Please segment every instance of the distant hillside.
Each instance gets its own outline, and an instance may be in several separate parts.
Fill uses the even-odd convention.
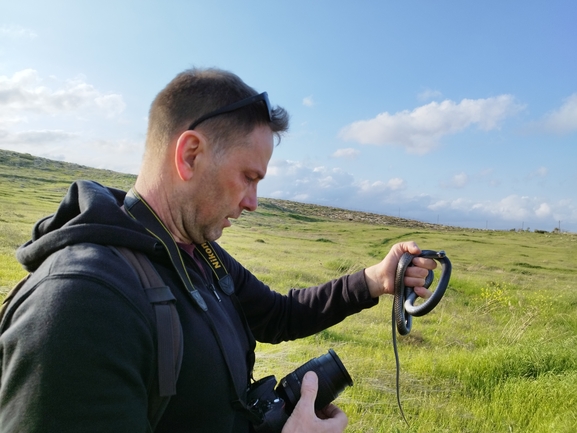
[[[0,203],[3,207],[12,205],[35,205],[41,212],[44,208],[48,212],[52,212],[57,204],[65,194],[70,183],[79,179],[88,179],[97,181],[105,185],[126,190],[130,188],[136,179],[135,175],[126,174],[33,156],[29,154],[14,152],[0,149]],[[279,199],[261,198],[258,202],[263,209],[272,208],[296,214],[327,219],[344,220],[374,224],[407,227],[450,230],[455,228],[384,215],[354,211],[332,207],[301,203]]]
[[[433,224],[419,221],[379,214],[348,210],[339,208],[311,204],[307,204],[284,200],[267,198],[259,199],[259,206],[264,208],[273,207],[290,212],[309,216],[313,216],[328,219],[351,221],[365,223],[383,225],[389,225],[399,227],[405,227],[447,230],[462,230],[462,228]],[[476,229],[466,229],[470,231]]]
[[[72,181],[78,179],[92,179],[97,181],[101,181],[117,188],[128,188],[133,184],[136,177],[135,175],[120,173],[109,170],[97,169],[86,166],[38,157],[25,153],[14,152],[0,149],[0,181],[3,185],[6,182],[45,182],[58,184],[62,183],[66,185]]]

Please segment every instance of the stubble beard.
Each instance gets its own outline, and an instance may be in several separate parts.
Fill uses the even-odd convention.
[[[187,219],[186,224],[186,231],[193,244],[201,244],[205,242],[214,241],[218,239],[222,236],[224,228],[222,224],[223,224],[224,217],[217,220],[210,221],[206,223],[200,223],[201,218],[198,217]]]

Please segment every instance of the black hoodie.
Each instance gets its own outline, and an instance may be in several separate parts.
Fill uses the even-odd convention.
[[[32,239],[17,251],[17,258],[32,275],[20,295],[12,303],[0,327],[0,432],[75,432],[150,432],[147,416],[148,393],[156,392],[156,337],[153,312],[136,274],[109,246],[122,246],[145,253],[175,296],[183,331],[184,355],[176,390],[155,432],[249,432],[251,424],[232,404],[236,394],[243,396],[249,381],[254,340],[275,343],[311,335],[342,320],[347,316],[377,304],[370,296],[361,272],[318,286],[281,295],[269,289],[221,248],[214,244],[217,253],[234,281],[236,302],[218,289],[216,294],[207,287],[215,285],[208,267],[184,253],[187,270],[208,306],[208,312],[202,312],[192,301],[189,293],[179,280],[163,247],[140,223],[123,213],[124,192],[87,181],[73,183],[55,214],[39,221],[34,228]],[[230,371],[224,360],[223,351],[231,362]]]

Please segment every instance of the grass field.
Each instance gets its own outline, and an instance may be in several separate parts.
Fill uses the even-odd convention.
[[[223,236],[220,243],[259,278],[280,292],[314,285],[375,263],[383,257],[395,242],[414,239],[423,249],[445,249],[453,264],[453,276],[445,297],[432,313],[413,322],[413,330],[408,336],[399,338],[399,354],[401,362],[401,398],[410,428],[402,420],[395,398],[395,366],[391,340],[391,299],[382,299],[378,306],[363,312],[320,334],[299,341],[258,346],[256,378],[271,374],[281,377],[311,358],[324,354],[330,348],[335,349],[353,378],[354,386],[346,389],[336,402],[349,414],[349,432],[577,432],[577,285],[577,234],[488,231],[447,228],[392,220],[388,223],[357,222],[354,218],[332,219],[319,215],[318,208],[299,206],[297,211],[290,203],[263,199],[257,211],[240,219]],[[135,177],[0,151],[0,290],[4,292],[25,274],[14,259],[14,248],[28,239],[33,222],[41,216],[53,211],[70,181],[80,178],[90,178],[111,186],[128,188]]]

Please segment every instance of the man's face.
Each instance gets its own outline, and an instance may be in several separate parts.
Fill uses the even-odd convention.
[[[244,143],[236,145],[217,156],[211,154],[195,168],[195,195],[189,203],[184,203],[185,214],[183,220],[188,237],[195,243],[216,240],[222,235],[223,229],[230,226],[229,218],[238,218],[243,210],[254,211],[257,207],[257,184],[265,176],[268,163],[272,155],[274,145],[272,131],[266,126],[259,126],[243,139]]]

